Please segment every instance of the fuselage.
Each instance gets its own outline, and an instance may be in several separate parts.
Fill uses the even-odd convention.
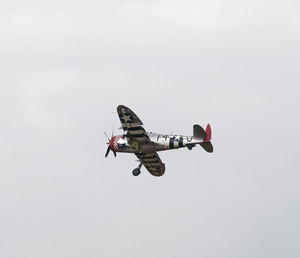
[[[135,153],[144,152],[142,153],[153,152],[182,148],[187,147],[190,149],[192,148],[197,144],[201,143],[205,140],[202,138],[196,138],[192,136],[172,135],[167,135],[149,132],[146,132],[151,142],[149,143],[146,142],[142,144],[133,139],[129,143],[125,135],[118,135],[113,137],[110,143],[110,149],[116,152]]]

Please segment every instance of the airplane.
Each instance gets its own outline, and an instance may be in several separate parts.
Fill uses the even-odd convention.
[[[137,157],[140,163],[138,167],[132,171],[133,176],[138,176],[141,172],[141,167],[143,166],[154,176],[162,176],[165,172],[165,165],[161,160],[157,152],[167,150],[182,148],[187,147],[190,151],[198,144],[205,150],[211,154],[213,151],[213,147],[210,141],[212,133],[210,125],[208,124],[205,131],[200,125],[195,124],[193,127],[193,136],[171,135],[160,134],[151,132],[146,132],[140,119],[131,109],[123,105],[119,105],[117,108],[117,112],[121,122],[124,133],[123,135],[119,135],[108,137],[106,133],[105,134],[109,142],[105,157],[106,158],[111,150],[116,158],[116,152],[130,153],[134,153]]]

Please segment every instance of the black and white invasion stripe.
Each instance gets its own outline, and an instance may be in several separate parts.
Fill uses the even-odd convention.
[[[165,170],[165,164],[161,162],[161,160],[157,153],[155,152],[151,153],[135,153],[135,154],[145,167],[152,175],[157,176],[161,176],[164,174]]]

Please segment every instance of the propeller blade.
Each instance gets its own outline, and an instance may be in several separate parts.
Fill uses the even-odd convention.
[[[106,152],[105,157],[105,159],[108,155],[110,151],[110,145],[109,145]]]
[[[112,140],[114,133],[114,125],[113,125],[111,138]]]
[[[114,126],[113,124],[112,134],[110,139],[105,131],[104,134],[107,138],[108,140],[108,144],[107,142],[108,146],[107,150],[105,156],[106,157],[107,157],[110,151],[110,144],[113,138],[114,132]],[[116,157],[116,153],[117,152],[113,151],[115,157]]]
[[[105,131],[104,134],[107,138],[110,143],[110,141],[111,140],[106,133]]]

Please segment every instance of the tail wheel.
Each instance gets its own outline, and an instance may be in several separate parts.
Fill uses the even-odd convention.
[[[187,148],[190,150],[194,149],[192,148],[195,147],[195,144],[190,144],[186,146],[188,147]]]

